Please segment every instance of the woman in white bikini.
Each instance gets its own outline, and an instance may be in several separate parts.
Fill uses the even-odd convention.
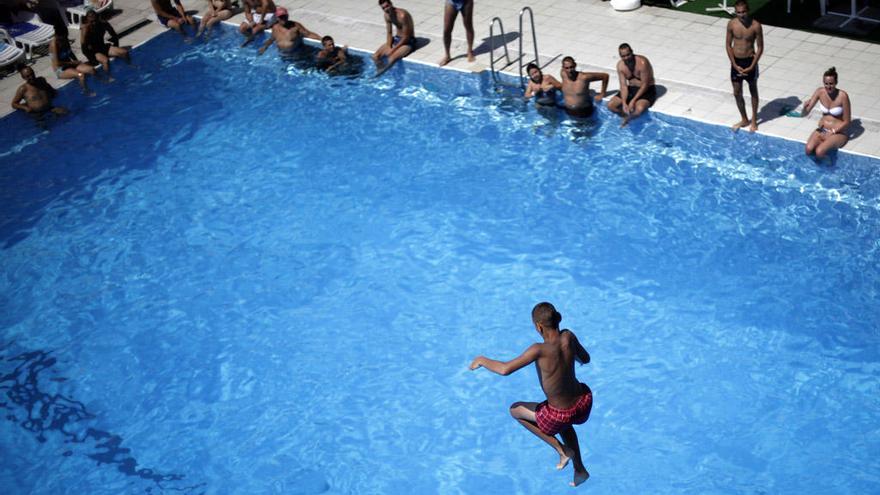
[[[817,158],[825,158],[829,152],[842,147],[846,144],[849,138],[847,130],[851,122],[851,110],[849,97],[846,92],[837,88],[838,76],[836,70],[833,66],[823,74],[823,87],[818,88],[804,105],[801,116],[807,116],[815,105],[822,113],[818,128],[813,131],[806,144],[805,151],[807,155],[815,154]]]

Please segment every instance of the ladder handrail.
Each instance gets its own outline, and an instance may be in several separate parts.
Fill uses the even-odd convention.
[[[540,68],[537,40],[535,30],[534,17],[532,9],[528,6],[526,6],[520,11],[519,18],[519,55],[520,59],[519,68],[520,85],[524,88],[523,77],[523,66],[528,64],[523,62],[523,17],[527,10],[528,11],[530,20],[531,33],[532,33],[535,57],[534,61]]]
[[[518,50],[519,54],[518,58],[520,87],[525,88],[523,73],[524,66],[528,65],[531,61],[524,63],[523,42],[523,19],[526,12],[528,12],[535,56],[533,61],[540,67],[537,39],[535,30],[534,15],[530,6],[524,6],[519,14],[519,41]],[[495,67],[496,59],[494,54],[496,47],[494,32],[494,28],[496,21],[499,27],[504,49],[504,53],[505,67],[509,66],[511,62],[508,49],[502,20],[496,16],[490,21],[490,67],[493,79],[496,83],[498,82],[497,71]]]
[[[497,84],[498,80],[495,68],[495,59],[494,52],[496,48],[494,33],[494,29],[495,21],[497,20],[503,42],[506,36],[501,19],[495,16],[490,23],[490,43],[491,47],[490,54],[490,66],[493,79]],[[505,67],[510,65],[510,59],[506,41],[503,45],[504,51]]]

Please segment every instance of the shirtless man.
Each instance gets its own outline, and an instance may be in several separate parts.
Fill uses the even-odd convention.
[[[239,30],[245,37],[242,47],[252,42],[255,36],[272,26],[274,13],[277,10],[273,0],[244,0],[244,12],[246,20],[240,24]]]
[[[201,36],[206,30],[211,28],[218,23],[230,18],[232,15],[231,4],[230,0],[207,0],[208,8],[203,14],[196,36],[197,37]]]
[[[66,109],[62,107],[57,107],[52,105],[52,100],[58,92],[42,77],[37,78],[32,68],[27,66],[21,65],[18,70],[22,78],[25,82],[19,87],[12,101],[11,106],[15,109],[24,111],[31,114],[43,114],[47,112],[51,112],[58,115],[62,115],[67,113]]]
[[[594,112],[594,105],[589,92],[589,86],[592,81],[602,81],[600,93],[596,95],[595,100],[600,101],[604,98],[609,80],[609,74],[602,72],[580,72],[576,70],[576,62],[571,56],[567,56],[563,59],[561,73],[562,91],[565,103],[564,107],[569,116],[581,118],[588,117]]]
[[[270,36],[258,51],[259,56],[263,54],[273,42],[277,44],[279,51],[288,53],[302,46],[303,37],[318,39],[322,38],[318,34],[310,31],[300,23],[295,21],[290,21],[288,11],[283,7],[278,7],[274,14],[276,21],[272,26]]]
[[[372,56],[377,69],[375,77],[380,76],[398,61],[411,53],[415,47],[414,23],[411,15],[406,10],[394,7],[391,0],[379,0],[378,4],[383,9],[386,26],[386,42],[377,49]],[[396,28],[397,34],[393,36],[392,27]],[[382,65],[382,57],[387,58],[386,63]]]
[[[175,5],[173,7],[170,0],[151,0],[151,4],[158,19],[161,24],[176,31],[185,37],[186,35],[182,28],[186,23],[194,27],[195,23],[192,17],[187,15],[185,10],[180,0],[173,0]]]
[[[562,90],[562,84],[551,75],[544,75],[536,63],[530,63],[527,67],[527,73],[529,78],[529,82],[524,93],[524,99],[528,102],[534,95],[536,107],[556,107],[556,91]]]
[[[647,58],[641,55],[635,55],[628,43],[622,43],[619,47],[620,60],[617,65],[617,70],[619,78],[620,92],[611,99],[608,106],[610,110],[624,117],[620,126],[625,127],[630,119],[637,117],[654,104],[656,100],[656,90],[653,69]]]
[[[341,48],[336,46],[332,37],[325,35],[322,39],[322,50],[316,56],[316,61],[318,66],[327,72],[332,72],[336,71],[346,63],[348,45]]]
[[[759,100],[757,85],[757,81],[759,74],[758,62],[763,52],[763,32],[761,24],[749,16],[749,7],[746,0],[737,0],[734,6],[736,17],[728,22],[726,33],[726,51],[731,64],[730,75],[737,107],[741,115],[741,120],[732,126],[733,131],[748,125],[750,132],[754,132],[758,129],[757,116]],[[747,115],[742,90],[742,83],[744,79],[748,84],[751,97],[752,115],[751,121]]]
[[[541,386],[547,398],[544,402],[516,402],[510,406],[510,414],[527,429],[549,445],[559,454],[560,460],[556,467],[560,470],[573,460],[574,476],[571,486],[576,486],[588,479],[589,474],[582,462],[577,435],[572,425],[587,422],[592,406],[592,394],[590,388],[576,379],[574,361],[585,364],[590,362],[590,356],[570,330],[559,330],[561,316],[549,302],[543,302],[536,305],[532,311],[532,322],[545,342],[531,345],[519,356],[508,362],[497,361],[481,356],[474,359],[470,366],[471,371],[483,367],[501,375],[508,375],[530,364],[535,361]],[[562,443],[555,437],[558,432],[562,436]]]

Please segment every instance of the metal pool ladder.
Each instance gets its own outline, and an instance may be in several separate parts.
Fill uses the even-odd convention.
[[[524,6],[519,14],[519,30],[518,57],[517,57],[520,87],[524,89],[523,74],[523,68],[533,62],[540,66],[533,12],[529,6]],[[491,46],[490,57],[490,64],[493,80],[498,83],[498,70],[506,68],[512,64],[507,46],[505,33],[501,19],[497,16],[492,19],[490,26],[490,42]],[[523,61],[523,21],[525,13],[528,13],[533,43],[533,47],[535,56],[534,60]],[[496,69],[496,58],[494,53],[496,48],[496,40],[494,34],[494,28],[497,21],[499,27],[500,35],[503,43],[504,53],[503,59],[505,63],[500,69]],[[502,60],[500,56],[497,60]]]

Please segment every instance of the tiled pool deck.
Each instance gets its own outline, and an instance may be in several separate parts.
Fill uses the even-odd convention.
[[[647,56],[653,64],[658,84],[667,88],[652,110],[725,126],[740,120],[731,93],[728,62],[724,49],[726,19],[646,6],[630,12],[618,12],[602,0],[528,0],[520,3],[507,0],[474,0],[477,60],[471,64],[461,55],[447,67],[478,72],[489,68],[489,27],[491,19],[499,16],[508,32],[517,32],[519,11],[525,4],[533,8],[541,63],[550,65],[544,70],[557,76],[563,55],[575,56],[581,70],[601,70],[612,74],[609,90],[618,89],[614,71],[619,43],[628,42],[637,53]],[[780,116],[781,103],[804,99],[821,84],[821,75],[828,67],[835,66],[840,74],[840,87],[850,93],[857,136],[844,149],[880,158],[880,45],[770,26],[764,26],[765,51],[760,63],[760,133],[804,142],[819,118],[816,111],[807,120]],[[375,0],[281,0],[276,3],[289,9],[291,17],[317,33],[333,35],[338,44],[371,51],[382,43],[385,31],[382,13]],[[416,36],[423,39],[419,48],[409,59],[436,65],[442,57],[443,0],[398,0],[395,5],[409,10],[415,20]],[[115,0],[116,9],[123,12],[110,20],[118,30],[146,18],[154,20],[124,36],[123,44],[136,45],[166,30],[156,22],[147,0]],[[9,103],[20,81],[16,74],[0,80],[0,98]],[[453,36],[453,56],[464,54],[465,34],[459,18]],[[58,84],[50,70],[48,57],[41,57],[35,66],[37,73]],[[205,2],[183,2],[188,10],[203,10]],[[527,27],[524,40],[525,51],[530,52],[531,37]],[[0,110],[0,117],[12,111],[7,102]],[[508,45],[513,55],[519,42],[514,38]],[[229,22],[239,23],[244,16],[238,13]],[[793,8],[806,8],[793,1]]]

